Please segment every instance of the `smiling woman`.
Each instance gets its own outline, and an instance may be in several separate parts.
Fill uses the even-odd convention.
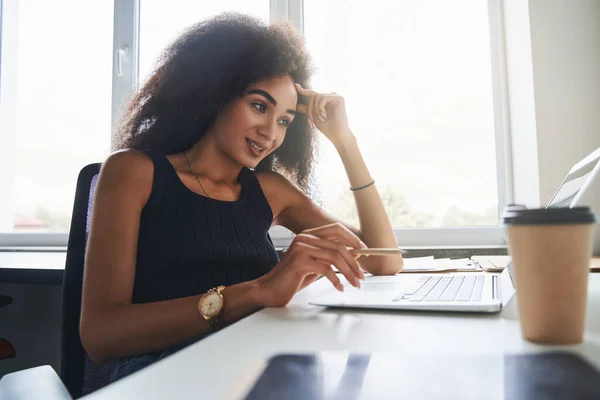
[[[228,190],[241,186],[236,183],[240,165],[254,169],[263,161],[270,162],[269,157],[278,159],[276,151],[283,145],[287,129],[294,119],[297,94],[290,76],[285,75],[271,78],[266,78],[249,85],[249,88],[219,111],[211,127],[190,149],[183,152],[189,174],[195,177],[206,197],[227,198],[232,197]],[[303,156],[302,151],[291,152],[294,157],[308,157],[304,162],[311,162],[309,150]],[[214,159],[218,151],[228,155],[223,159]],[[305,129],[305,133],[297,132],[298,137],[313,133]],[[233,175],[225,176],[220,173],[231,170]],[[191,160],[197,160],[196,165],[193,169]],[[305,178],[297,175],[301,184]],[[195,174],[194,169],[206,172]],[[214,195],[211,196],[207,186]],[[274,97],[280,98],[279,103]],[[218,192],[223,188],[225,192]],[[293,164],[287,168],[292,169]]]
[[[88,355],[96,361],[122,359],[112,379],[120,378],[192,342],[263,307],[285,306],[295,293],[324,275],[339,291],[344,288],[333,266],[353,285],[359,287],[365,271],[375,274],[394,274],[404,266],[401,255],[365,258],[353,255],[350,250],[368,247],[396,247],[396,242],[384,207],[348,124],[343,97],[335,94],[322,94],[309,90],[310,62],[300,37],[287,25],[266,25],[258,20],[238,14],[224,14],[191,27],[164,52],[158,66],[132,100],[123,117],[115,151],[103,165],[96,188],[85,267],[81,322],[81,340]],[[319,131],[332,142],[345,166],[360,218],[360,228],[343,223],[313,202],[307,190],[313,163],[314,141]],[[288,251],[279,260],[268,231],[277,224],[297,233]]]
[[[249,92],[251,83],[274,77],[287,77],[289,82],[289,93],[285,93],[279,100],[288,100],[288,110],[294,112],[297,98],[293,83],[308,84],[311,71],[310,59],[304,48],[302,39],[287,24],[274,25],[262,31],[254,30],[254,24],[263,24],[258,20],[226,13],[191,27],[164,51],[157,66],[133,100],[125,113],[122,126],[114,144],[115,149],[133,148],[141,151],[156,150],[166,154],[178,153],[188,149],[200,139],[217,118],[219,111],[231,107],[233,101],[243,95],[261,95],[260,91]],[[308,190],[308,177],[312,163],[315,136],[305,118],[300,118],[288,127],[290,138],[278,151],[264,158],[256,168],[260,171],[272,170],[275,162],[296,180],[303,189]],[[263,96],[254,96],[255,101],[259,98],[267,112],[267,103],[274,108],[273,97],[263,90]],[[290,123],[294,115],[288,116]]]

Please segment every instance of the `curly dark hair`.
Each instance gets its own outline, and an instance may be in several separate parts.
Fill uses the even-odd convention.
[[[146,82],[132,97],[120,122],[119,130],[113,143],[113,150],[129,148],[166,154],[182,152],[193,146],[205,133],[215,120],[218,112],[236,97],[242,95],[250,83],[266,78],[287,75],[304,87],[309,87],[309,79],[312,72],[311,63],[302,38],[291,26],[285,23],[267,24],[258,19],[238,13],[224,13],[190,27],[163,52],[155,69]],[[298,114],[288,128],[286,138],[281,146],[257,165],[256,171],[280,171],[295,181],[308,194],[309,180],[312,172],[316,140],[314,132],[305,116]]]

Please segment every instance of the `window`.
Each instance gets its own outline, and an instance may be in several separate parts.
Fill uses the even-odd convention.
[[[498,209],[510,200],[510,170],[503,159],[510,154],[502,132],[504,82],[499,76],[505,70],[499,44],[501,3],[476,0],[371,0],[226,0],[213,2],[189,0],[158,1],[146,0],[123,0],[87,2],[72,0],[1,0],[0,91],[0,245],[66,245],[77,174],[84,165],[103,160],[110,152],[111,133],[127,96],[150,75],[161,51],[188,26],[223,11],[238,11],[264,19],[286,19],[302,30],[318,71],[312,81],[314,89],[345,95],[350,122],[394,225],[399,242],[411,246],[442,245],[498,245],[504,241],[498,222]],[[357,224],[356,213],[342,164],[332,145],[322,137],[317,168],[318,201],[340,217]],[[272,234],[276,246],[289,244],[290,232],[275,229]]]
[[[110,149],[113,11],[113,3],[109,1],[84,2],[73,0],[23,0],[3,2],[3,9],[1,69],[0,150],[0,233],[65,232],[69,231],[76,181],[80,169],[87,164],[100,161],[109,154]]]
[[[313,87],[320,91],[341,93],[345,97],[350,122],[395,228],[498,225],[498,200],[493,99],[487,2],[479,0],[416,0],[412,1],[304,0],[304,34],[318,71],[313,80]],[[326,138],[322,137],[318,170],[323,205],[344,219],[358,221],[342,164],[334,148]]]
[[[205,1],[171,0],[169,1],[142,1],[140,5],[140,42],[139,71],[140,83],[144,82],[153,68],[157,58],[163,49],[171,43],[186,28],[202,20],[223,12],[234,11],[251,15],[269,22],[269,0],[249,0]]]

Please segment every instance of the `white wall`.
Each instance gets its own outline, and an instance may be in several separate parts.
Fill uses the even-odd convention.
[[[600,146],[600,0],[530,0],[530,19],[538,141],[540,177],[540,193],[542,202],[548,201],[564,176],[574,163]]]
[[[511,112],[511,132],[513,140],[515,187],[515,200],[530,205],[546,204],[568,171],[575,163],[600,146],[600,0],[505,0],[506,45]],[[596,181],[582,202],[592,207],[600,218],[600,181]],[[600,256],[600,229],[596,229],[595,254]],[[530,112],[534,106],[534,118]],[[530,178],[535,173],[537,178]]]

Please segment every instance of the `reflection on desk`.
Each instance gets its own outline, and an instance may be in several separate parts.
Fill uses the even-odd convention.
[[[333,400],[407,398],[446,399],[531,399],[600,398],[600,372],[580,357],[566,352],[554,352],[542,354],[521,354],[500,356],[486,355],[409,355],[401,353],[387,353],[363,354],[329,351],[310,354],[286,354],[273,356],[257,367],[249,369],[243,381],[233,385],[231,394],[228,399],[263,400],[276,399],[297,400],[328,399]],[[243,385],[248,378],[252,386]],[[424,385],[425,379],[432,384]]]

